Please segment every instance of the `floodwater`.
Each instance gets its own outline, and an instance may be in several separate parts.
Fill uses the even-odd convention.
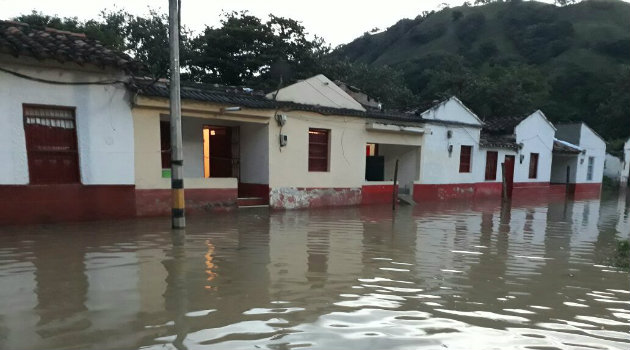
[[[630,280],[627,272],[607,266],[617,238],[627,238],[630,230],[629,201],[614,196],[607,199],[524,203],[444,203],[401,208],[393,215],[390,206],[278,212],[253,209],[207,217],[191,217],[185,234],[171,235],[168,219],[159,219],[4,228],[0,228],[0,349],[435,349],[630,349]]]

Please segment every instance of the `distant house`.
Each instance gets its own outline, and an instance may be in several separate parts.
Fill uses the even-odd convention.
[[[108,49],[83,35],[50,29],[37,29],[21,23],[0,21],[0,144],[0,199],[0,223],[30,223],[48,221],[75,220],[134,216],[134,171],[129,165],[134,163],[134,138],[129,94],[126,88],[130,72],[140,67],[125,55]]]
[[[584,123],[571,123],[567,124],[559,124],[557,127],[556,137],[558,144],[554,149],[554,162],[552,170],[552,182],[562,184],[566,184],[569,192],[576,193],[599,193],[601,188],[606,150],[606,144],[602,137],[600,136]]]
[[[382,104],[378,100],[364,92],[360,89],[356,87],[343,82],[336,80],[335,84],[354,99],[361,104],[364,108],[378,110],[382,109]]]
[[[487,193],[501,193],[501,184],[503,180],[500,163],[504,163],[506,178],[506,188],[509,197],[515,192],[519,194],[537,195],[549,193],[550,178],[555,127],[546,117],[542,111],[539,110],[527,116],[510,116],[487,118],[481,134],[480,146],[484,153],[485,167],[478,177],[480,184],[480,191]]]
[[[620,158],[613,155],[607,152],[605,156],[604,169],[603,176],[609,178],[615,183],[619,183],[621,175],[622,169],[622,161]]]

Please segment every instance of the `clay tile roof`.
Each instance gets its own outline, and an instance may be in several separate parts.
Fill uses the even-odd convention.
[[[326,115],[338,115],[362,117],[370,119],[376,119],[415,123],[423,122],[423,119],[413,114],[391,111],[362,111],[351,109],[336,108],[282,101],[274,101],[266,97],[264,93],[238,87],[223,86],[182,82],[181,95],[182,100],[192,100],[224,104],[256,109],[272,109],[308,111]],[[168,98],[169,94],[168,82],[164,81],[154,82],[144,79],[135,79],[134,83],[140,95]]]
[[[81,64],[92,64],[103,67],[108,66],[123,69],[129,71],[137,71],[143,68],[139,62],[134,61],[125,54],[108,49],[96,40],[88,38],[82,33],[75,33],[49,28],[34,28],[27,24],[11,21],[0,21],[0,53],[6,53],[17,57],[22,56],[29,56],[38,59],[52,59],[63,63],[70,62]]]
[[[491,117],[484,120],[485,124],[483,128],[487,133],[494,134],[514,134],[514,128],[523,120],[528,116],[504,116],[502,117]]]
[[[496,148],[516,150],[518,149],[518,145],[516,143],[515,137],[511,135],[499,135],[489,134],[482,131],[480,139],[480,146],[483,148]]]

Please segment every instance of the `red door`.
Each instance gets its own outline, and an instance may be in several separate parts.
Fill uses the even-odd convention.
[[[511,198],[512,196],[513,186],[514,170],[515,160],[515,156],[510,156],[506,155],[505,158],[504,162],[505,176],[505,182],[506,186],[505,190],[507,195],[507,197]]]
[[[80,183],[76,129],[74,114],[74,109],[44,106],[24,106],[24,123],[30,180],[30,184],[47,184]]]

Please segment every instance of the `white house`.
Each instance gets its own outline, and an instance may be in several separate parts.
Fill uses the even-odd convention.
[[[31,222],[125,217],[134,214],[134,171],[129,165],[134,163],[133,126],[129,95],[125,85],[128,79],[128,71],[136,66],[127,56],[108,50],[97,42],[82,35],[49,29],[37,29],[15,22],[0,21],[0,138],[0,203],[0,222]]]
[[[502,163],[505,167],[506,181],[506,189],[508,196],[517,195],[538,195],[550,193],[550,179],[552,156],[555,128],[542,111],[538,110],[530,115],[521,117],[513,116],[486,118],[481,137],[481,146],[486,165],[477,177],[479,182],[478,189],[478,194],[502,194]]]
[[[484,162],[479,146],[480,132],[483,122],[456,97],[452,97],[419,114],[426,129],[421,145],[422,153],[420,159],[419,177],[413,188],[413,197],[415,201],[473,197],[477,180],[477,174],[481,172],[484,166]]]
[[[606,153],[605,156],[604,169],[603,176],[608,178],[612,180],[616,183],[620,182],[620,180],[622,169],[622,161],[620,158],[613,155],[609,153]]]
[[[584,123],[569,123],[567,124],[559,124],[557,127],[556,138],[566,144],[570,144],[574,148],[579,150],[579,154],[575,154],[568,159],[558,159],[552,170],[552,177],[553,181],[561,183],[568,183],[570,192],[579,193],[600,193],[603,174],[606,149],[606,144],[602,137]]]

